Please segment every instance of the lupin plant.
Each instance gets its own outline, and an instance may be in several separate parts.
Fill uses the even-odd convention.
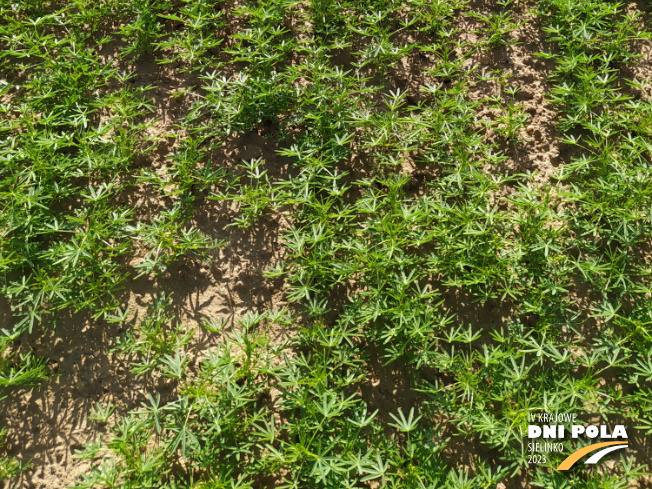
[[[72,460],[89,468],[72,484],[79,488],[333,488],[484,488],[511,484],[538,487],[625,488],[650,476],[642,452],[631,449],[607,466],[558,471],[565,454],[552,452],[535,463],[528,445],[528,426],[536,413],[575,413],[604,420],[622,419],[634,440],[652,433],[652,308],[648,249],[651,223],[649,82],[632,74],[650,38],[648,15],[620,2],[555,0],[482,2],[459,1],[247,0],[236,5],[221,0],[132,2],[74,0],[62,3],[0,1],[0,139],[0,292],[11,310],[0,340],[0,385],[9,395],[52,380],[49,362],[24,345],[74,314],[84,314],[95,328],[117,323],[122,331],[103,354],[126,363],[142,400],[126,409],[123,402],[93,402],[88,418],[104,431],[102,437],[88,439]],[[252,301],[236,314],[183,315],[167,289],[177,267],[221,268],[224,255],[256,234],[277,241],[281,250],[266,269],[253,272],[278,287],[287,307],[269,310]],[[551,132],[560,151],[559,165],[542,178],[525,162],[511,166],[518,152],[528,151],[536,110],[522,98],[525,78],[515,70],[483,63],[532,49],[518,34],[525,25],[546,41],[535,55],[548,61],[544,97],[554,115]],[[30,465],[6,444],[0,464],[0,481],[28,485]],[[141,312],[127,307],[134,282],[157,286]],[[231,148],[238,141],[252,141],[247,156]],[[0,439],[13,441],[15,427],[0,429]],[[152,65],[166,74],[153,85]],[[11,409],[12,395],[1,400]]]

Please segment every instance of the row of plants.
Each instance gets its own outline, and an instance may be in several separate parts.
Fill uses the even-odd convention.
[[[544,411],[626,418],[630,432],[648,434],[652,371],[648,326],[651,320],[646,240],[650,234],[649,107],[645,81],[626,78],[649,36],[641,19],[616,2],[504,1],[481,11],[459,0],[393,2],[257,0],[233,7],[205,0],[197,2],[111,2],[44,7],[43,3],[2,4],[2,69],[9,73],[3,93],[0,258],[2,294],[11,302],[16,321],[0,342],[4,388],[46,378],[46,361],[14,351],[15,338],[51,324],[64,312],[88,311],[95,321],[121,322],[127,331],[113,347],[137,376],[166,376],[176,387],[172,400],[151,392],[141,408],[125,413],[99,404],[93,418],[110,426],[109,437],[90,441],[75,457],[93,466],[75,487],[456,487],[491,487],[514,480],[537,487],[624,487],[647,474],[641,454],[629,454],[610,472],[591,467],[562,474],[554,470],[567,454],[551,454],[543,466],[528,466],[527,415]],[[143,319],[130,322],[123,292],[136,277],[156,278],[182,257],[208,261],[230,235],[199,230],[194,215],[212,201],[236,204],[231,224],[246,231],[257,228],[265,215],[284,216],[289,225],[282,235],[285,256],[263,272],[267,278],[283,277],[292,311],[253,311],[231,326],[216,317],[201,326],[216,339],[215,346],[194,359],[194,325],[181,325],[171,313],[169,295],[156,296]],[[550,50],[537,54],[553,61],[548,98],[558,110],[559,144],[573,149],[549,182],[503,170],[507,148],[526,146],[528,115],[515,96],[520,89],[507,71],[481,72],[474,64],[476,54],[511,49],[527,12],[539,14]],[[198,89],[177,92],[189,106],[174,128],[175,145],[162,167],[147,167],[160,141],[148,135],[157,109],[149,90],[121,68],[148,56],[200,81]],[[265,129],[291,167],[281,174],[262,158],[242,162],[236,169],[217,165],[215,155],[233,135]],[[386,413],[367,395],[375,351],[383,365],[406,375],[413,405]],[[422,64],[418,89],[401,81],[402,65]],[[297,330],[289,343],[274,343],[266,333],[271,326]],[[157,196],[153,209],[133,208],[134,195]],[[469,464],[459,463],[463,442],[475,447]],[[0,478],[20,470],[17,458],[4,463]],[[479,318],[469,321],[461,302],[467,296]],[[499,96],[478,96],[478,85],[493,85]],[[478,115],[489,107],[500,115],[490,120]],[[472,23],[478,26],[471,42],[464,29]],[[103,53],[110,48],[120,55],[113,62]],[[500,318],[491,307],[509,312]]]

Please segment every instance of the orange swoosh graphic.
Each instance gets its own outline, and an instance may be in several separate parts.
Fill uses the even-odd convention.
[[[606,442],[594,444],[583,448],[573,453],[566,458],[557,468],[557,470],[567,470],[573,466],[580,458],[587,454],[600,448],[619,444],[624,445],[628,443],[625,441],[615,441],[613,442]]]

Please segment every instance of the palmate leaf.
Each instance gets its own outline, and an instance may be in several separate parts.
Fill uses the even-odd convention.
[[[335,476],[346,472],[346,463],[338,456],[329,456],[318,454],[316,459],[313,463],[311,472],[310,473],[311,476],[317,476],[315,480],[317,482],[325,482],[330,473]]]
[[[394,418],[395,423],[387,423],[391,426],[399,429],[399,431],[407,433],[416,429],[418,421],[424,416],[420,415],[414,419],[414,407],[410,409],[408,417],[406,418],[403,413],[401,408],[399,408],[397,418],[393,413],[389,413],[393,420]]]
[[[97,458],[104,447],[103,448],[102,436],[100,435],[95,439],[91,439],[83,445],[83,449],[76,449],[74,454],[72,457],[77,460],[93,460]]]
[[[652,357],[648,356],[646,359],[642,358],[637,359],[636,363],[627,365],[631,370],[632,381],[638,384],[642,377],[642,380],[647,382],[652,380]]]
[[[95,408],[91,412],[89,419],[97,421],[100,423],[106,423],[109,418],[115,409],[115,406],[112,405],[111,401],[108,402],[104,408],[98,400]]]
[[[372,457],[373,451],[369,450],[364,454],[359,450],[356,455],[348,454],[347,467],[346,471],[353,471],[359,476],[366,473],[368,474],[370,469],[372,470],[373,464]]]
[[[378,413],[378,408],[374,412],[367,416],[367,408],[368,407],[364,406],[361,411],[357,412],[357,417],[353,419],[348,417],[346,420],[353,425],[359,428],[363,428],[363,427],[371,425],[373,421]]]
[[[175,434],[171,441],[169,442],[167,447],[170,452],[175,452],[178,448],[184,458],[188,459],[191,453],[200,450],[201,446],[199,440],[191,427],[184,426],[176,428],[171,428],[170,431]]]
[[[0,364],[0,386],[4,387],[26,385],[35,384],[47,378],[48,374],[48,370],[46,366],[46,361],[42,359],[37,359],[30,353],[18,356],[14,355],[13,358],[4,358]],[[12,365],[8,366],[9,362]]]
[[[620,304],[614,307],[611,303],[605,300],[600,304],[596,307],[591,307],[590,309],[593,313],[592,317],[600,318],[604,318],[604,322],[608,322],[614,318],[617,315],[617,311],[621,308]]]
[[[375,460],[370,467],[364,469],[364,471],[367,475],[360,480],[363,482],[367,482],[379,478],[384,478],[389,468],[389,462],[384,462],[381,458],[380,453],[376,452]]]
[[[481,336],[481,332],[477,330],[474,334],[472,330],[472,325],[468,324],[466,329],[464,325],[460,325],[456,328],[445,333],[445,341],[452,343],[454,342],[471,343],[476,340]]]

